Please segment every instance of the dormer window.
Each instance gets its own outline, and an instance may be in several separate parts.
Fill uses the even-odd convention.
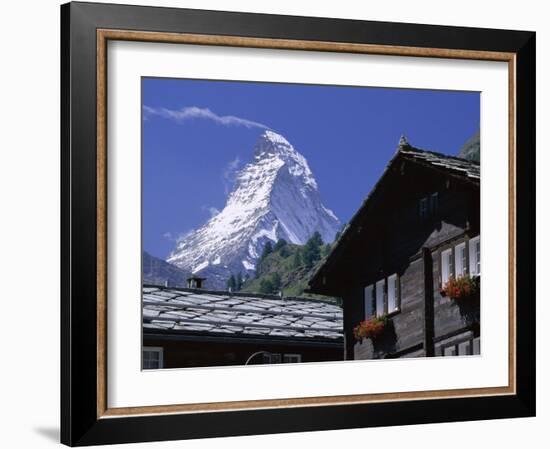
[[[439,198],[438,191],[420,199],[418,207],[419,215],[421,218],[425,218],[429,216],[436,216],[439,206]]]
[[[435,216],[437,214],[438,208],[439,197],[438,192],[437,192],[430,194],[430,211],[431,215]]]
[[[419,215],[421,218],[425,218],[428,214],[428,198],[426,197],[422,198],[421,198],[419,202]]]

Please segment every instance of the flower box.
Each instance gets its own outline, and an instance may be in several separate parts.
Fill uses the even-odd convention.
[[[380,317],[372,317],[366,320],[362,321],[356,326],[354,328],[354,335],[356,340],[360,341],[364,338],[368,338],[373,340],[380,336],[386,327],[387,321],[386,316]]]
[[[465,276],[451,277],[449,279],[440,290],[441,296],[448,297],[453,300],[465,300],[474,297],[479,293],[480,281],[479,276],[463,275]]]

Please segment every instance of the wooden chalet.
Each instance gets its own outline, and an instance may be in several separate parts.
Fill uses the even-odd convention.
[[[452,299],[440,291],[451,278],[474,280],[479,287],[480,263],[480,169],[478,163],[412,147],[403,137],[396,152],[381,177],[343,232],[329,255],[309,282],[311,292],[324,295],[342,297],[344,306],[345,359],[361,359],[459,355],[480,354],[479,293],[474,292],[466,298]],[[376,316],[385,318],[385,325],[382,332],[374,338],[356,338],[354,328],[362,321]]]
[[[283,298],[279,296],[225,291],[211,291],[199,288],[179,288],[145,285],[142,291],[143,323],[143,351],[142,368],[148,369],[240,365],[251,364],[311,362],[344,360],[342,308],[332,302],[299,298]]]

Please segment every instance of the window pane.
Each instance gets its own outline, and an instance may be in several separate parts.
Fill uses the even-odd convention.
[[[398,300],[397,291],[397,275],[395,274],[388,277],[388,313],[395,311],[398,307],[397,298]]]
[[[452,269],[452,253],[451,249],[447,249],[441,253],[441,278],[443,286],[448,280],[450,276],[453,274]]]
[[[283,359],[283,363],[300,363],[301,361],[301,355],[299,354],[284,354]]]
[[[469,249],[470,255],[469,259],[470,265],[470,273],[473,275],[480,275],[480,240],[479,235],[469,241]]]
[[[455,263],[456,275],[457,277],[466,274],[466,267],[467,269],[466,260],[466,248],[465,243],[460,243],[462,244],[457,245],[455,249]]]
[[[437,193],[433,193],[430,198],[430,203],[431,201],[430,207],[432,215],[436,215],[438,210],[438,193],[436,192]]]
[[[444,348],[444,356],[455,356],[457,355],[456,346],[451,346]]]
[[[376,314],[377,316],[381,316],[385,314],[384,305],[384,287],[385,281],[384,279],[382,280],[377,282],[376,285]]]
[[[158,369],[162,368],[162,348],[156,349],[144,349],[142,353],[143,361],[143,369]]]
[[[375,286],[371,285],[364,288],[364,303],[365,317],[366,319],[370,318],[373,314],[373,295],[374,287]]]
[[[421,217],[425,217],[427,215],[428,199],[426,198],[421,198],[419,202],[419,214]]]

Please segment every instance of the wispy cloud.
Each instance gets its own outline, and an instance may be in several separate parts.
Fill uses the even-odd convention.
[[[232,188],[234,184],[236,179],[236,175],[241,163],[239,156],[237,156],[228,163],[225,167],[222,172],[222,181],[224,185],[224,189],[226,196]]]
[[[188,231],[177,233],[173,233],[169,231],[163,234],[163,238],[164,238],[170,241],[178,243],[180,241],[184,239],[190,235],[193,231],[194,230],[188,230]]]
[[[219,214],[220,212],[220,210],[215,207],[209,206],[202,206],[202,210],[207,211],[210,215],[211,218]]]
[[[224,126],[242,126],[248,128],[253,128],[270,129],[267,125],[243,118],[231,115],[219,115],[207,108],[202,108],[195,106],[182,107],[181,109],[174,110],[166,108],[158,107],[143,106],[144,118],[146,120],[152,116],[156,116],[182,123],[188,120],[197,119],[204,119],[214,121],[214,122]]]

